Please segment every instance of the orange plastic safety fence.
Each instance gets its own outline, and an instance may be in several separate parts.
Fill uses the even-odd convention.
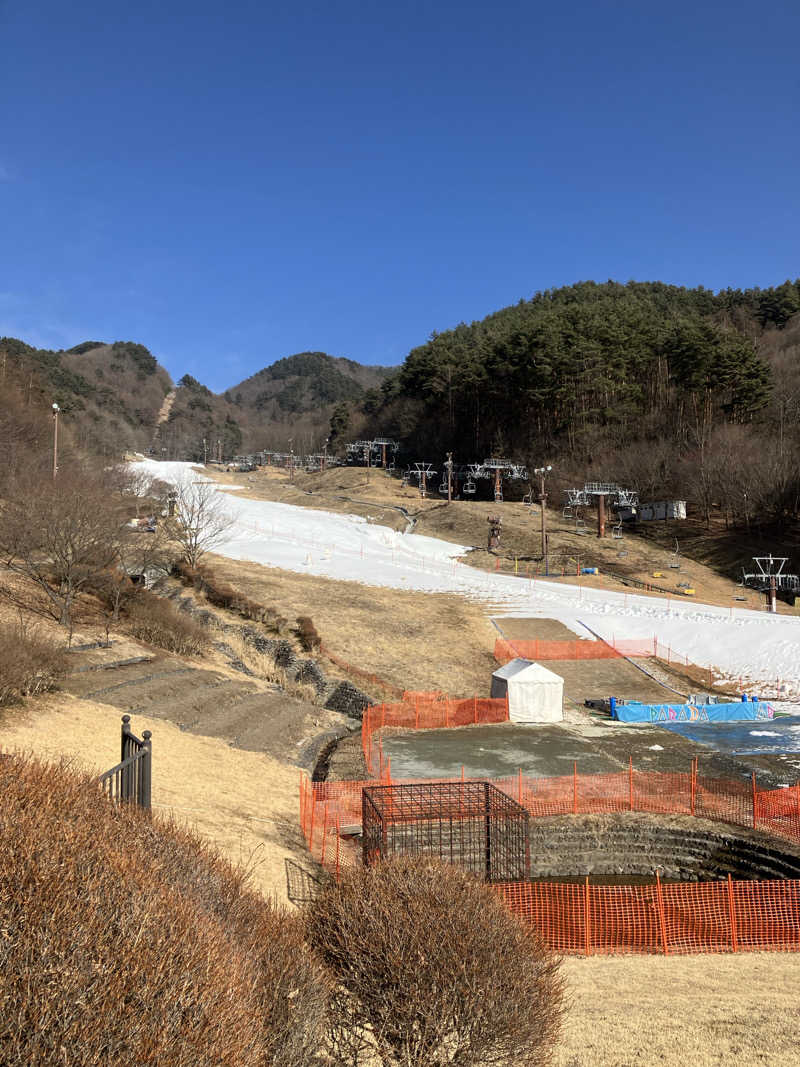
[[[435,729],[480,724],[493,724],[508,721],[508,707],[506,699],[478,698],[452,699],[437,693],[408,693],[403,703],[373,705],[364,709],[362,720],[362,747],[368,773],[382,775],[384,770],[381,744],[374,741],[373,734],[385,727],[399,727],[413,729]]]
[[[567,953],[685,953],[772,950],[800,950],[800,881],[732,881],[611,887],[553,883],[514,883],[497,887],[512,910],[537,928],[556,951]],[[523,805],[533,817],[632,810],[690,815],[757,829],[800,842],[800,783],[790,789],[761,791],[752,783],[700,777],[694,764],[688,774],[628,771],[602,775],[569,775],[556,778],[533,778],[520,774],[492,783]],[[303,775],[300,784],[300,823],[311,854],[334,876],[361,862],[360,843],[362,789],[375,781],[311,782]],[[394,781],[384,768],[383,781]]]
[[[647,657],[653,655],[653,642],[630,640],[609,642],[601,640],[576,639],[559,641],[551,640],[511,640],[500,638],[495,641],[494,657],[496,661],[504,664],[515,658],[535,660],[578,660],[609,659],[627,657]]]

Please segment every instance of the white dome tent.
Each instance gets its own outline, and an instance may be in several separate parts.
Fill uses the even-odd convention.
[[[517,658],[500,667],[492,674],[491,696],[502,698],[508,694],[509,720],[518,723],[558,722],[563,720],[563,678],[540,664],[528,660]]]

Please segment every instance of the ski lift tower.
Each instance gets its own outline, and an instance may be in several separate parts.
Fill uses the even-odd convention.
[[[490,479],[494,480],[494,496],[495,502],[502,502],[503,498],[502,484],[503,478],[528,481],[528,473],[525,466],[505,458],[491,457],[484,460],[482,464],[470,465],[470,474],[476,478]]]
[[[784,567],[789,561],[789,557],[774,557],[770,555],[762,557],[752,557],[757,570],[750,572],[743,572],[743,583],[768,594],[768,610],[772,613],[777,613],[777,594],[778,590],[788,594],[794,598],[800,591],[800,575],[789,573],[784,573]]]
[[[380,465],[383,469],[387,469],[387,454],[391,451],[391,469],[394,469],[394,461],[399,448],[399,443],[395,440],[382,437],[377,437],[370,443],[372,452],[380,452]]]
[[[638,501],[638,495],[635,491],[623,489],[615,483],[588,482],[584,485],[583,492],[586,499],[595,499],[597,508],[597,536],[602,539],[605,535],[606,513],[606,500],[615,507],[626,506],[634,506]]]
[[[408,472],[410,477],[416,478],[419,484],[420,496],[424,498],[427,496],[427,480],[437,474],[430,463],[420,462],[416,462],[413,469]]]

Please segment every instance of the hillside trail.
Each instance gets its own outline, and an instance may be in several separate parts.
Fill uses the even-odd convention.
[[[152,441],[153,447],[160,438],[160,429],[162,425],[168,421],[177,393],[177,389],[173,389],[166,394],[157,415]]]

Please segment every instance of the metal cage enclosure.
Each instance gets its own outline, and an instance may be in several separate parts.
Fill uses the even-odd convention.
[[[529,815],[525,808],[488,781],[463,781],[413,784],[385,784],[365,787],[362,792],[362,835],[363,863],[367,866],[393,855],[427,855],[461,866],[487,882],[514,882],[528,879],[530,867],[529,842]]]

